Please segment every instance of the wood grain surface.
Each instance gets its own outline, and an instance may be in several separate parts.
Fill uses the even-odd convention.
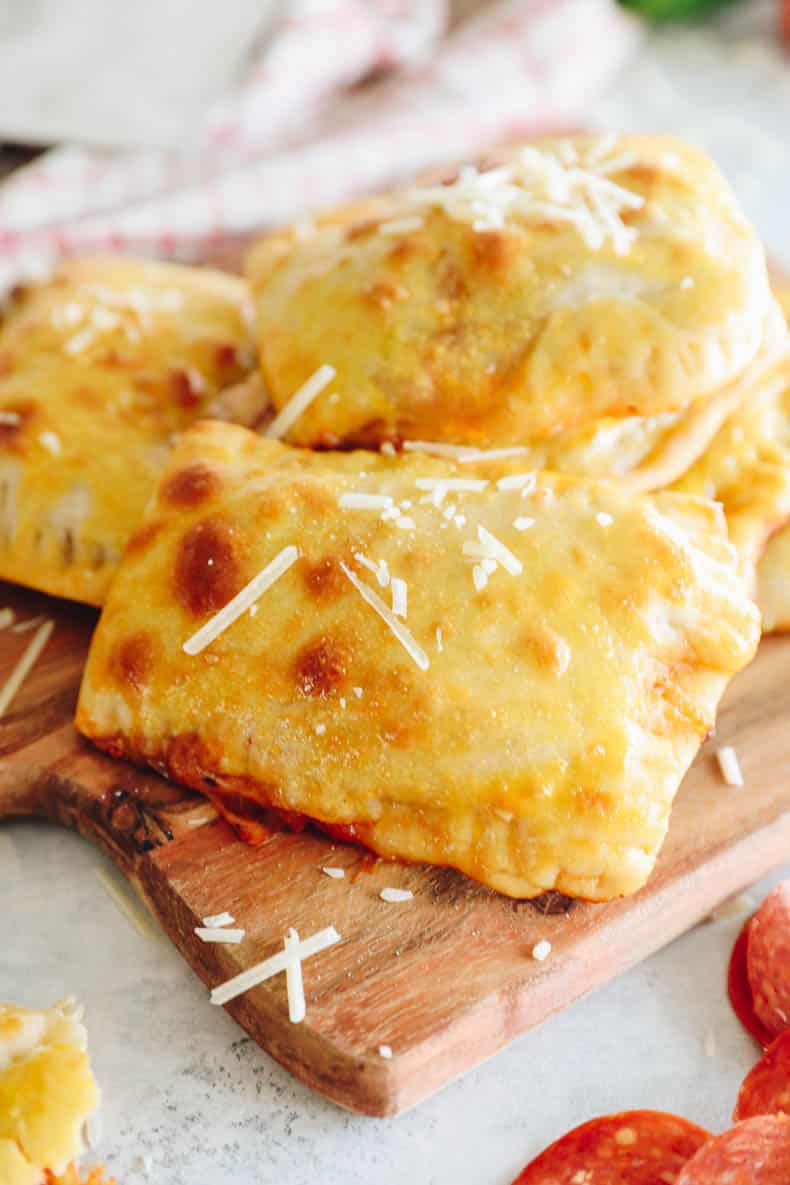
[[[45,652],[0,724],[0,817],[41,817],[74,828],[109,852],[197,974],[211,987],[281,948],[284,933],[293,925],[303,938],[330,924],[339,930],[342,942],[303,964],[308,1018],[299,1026],[289,1023],[283,975],[231,1002],[229,1011],[260,1045],[298,1077],[344,1107],[372,1115],[394,1115],[418,1102],[537,1023],[652,952],[706,915],[714,905],[790,855],[790,637],[765,639],[755,662],[734,681],[723,705],[717,734],[687,776],[677,801],[667,842],[648,886],[632,899],[603,905],[574,903],[553,893],[523,904],[499,896],[450,870],[385,863],[307,830],[299,834],[275,832],[261,849],[245,846],[199,795],[95,752],[70,725],[94,614],[88,610],[0,584],[0,606],[12,606],[19,621],[44,613],[57,623]],[[247,933],[240,946],[203,945],[192,932],[203,916],[228,909]],[[724,742],[736,745],[747,783],[743,790],[727,787],[718,772],[713,749]],[[7,674],[33,634],[0,630],[0,679]],[[413,901],[388,905],[378,897],[382,886],[412,888]],[[532,946],[545,937],[553,946],[542,964],[531,957]],[[332,880],[320,871],[326,864],[345,868],[345,880]],[[391,1061],[379,1056],[382,1043],[393,1048]]]

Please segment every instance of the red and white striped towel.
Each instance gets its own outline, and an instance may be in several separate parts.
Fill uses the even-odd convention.
[[[612,76],[638,39],[637,25],[610,0],[510,0],[466,2],[467,18],[447,31],[445,0],[291,0],[284,19],[240,89],[221,100],[188,151],[142,150],[103,151],[73,146],[55,148],[0,185],[0,287],[48,269],[58,257],[77,252],[126,251],[191,261],[213,253],[224,238],[244,235],[409,175],[429,166],[474,155],[500,142],[581,120],[584,106]]]

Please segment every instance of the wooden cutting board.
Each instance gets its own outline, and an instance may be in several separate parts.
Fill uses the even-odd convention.
[[[57,621],[50,643],[0,725],[0,817],[37,816],[74,828],[109,852],[196,973],[211,987],[282,948],[283,934],[293,925],[303,938],[332,924],[343,941],[304,963],[307,1021],[294,1026],[289,1021],[283,975],[231,1002],[228,1010],[262,1047],[305,1082],[344,1107],[372,1115],[392,1115],[410,1107],[551,1014],[649,954],[705,916],[719,901],[790,857],[790,637],[766,639],[755,662],[734,681],[725,700],[716,738],[699,757],[679,793],[666,846],[647,888],[631,899],[606,905],[574,903],[552,893],[533,903],[508,900],[449,870],[374,862],[363,853],[310,832],[276,833],[261,849],[247,847],[200,796],[96,752],[74,732],[71,721],[94,615],[91,611],[0,584],[0,606],[12,606],[20,621],[43,613]],[[248,934],[240,946],[203,945],[192,932],[203,916],[228,909]],[[718,773],[713,746],[735,744],[747,779],[744,789],[726,787]],[[4,679],[33,633],[0,630],[0,679]],[[415,898],[405,904],[386,904],[377,896],[383,886],[409,887]],[[531,957],[532,947],[544,937],[552,943],[551,955],[542,964]],[[325,864],[345,868],[345,880],[332,880],[320,871]],[[380,1057],[379,1045],[392,1047],[392,1060]]]

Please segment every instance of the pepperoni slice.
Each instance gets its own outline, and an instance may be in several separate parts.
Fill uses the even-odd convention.
[[[775,1037],[790,1026],[790,881],[785,881],[774,887],[750,923],[747,956],[747,973],[753,997],[755,1014]]]
[[[572,1130],[547,1148],[523,1169],[512,1185],[663,1185],[674,1180],[681,1168],[710,1137],[709,1133],[684,1119],[667,1113],[643,1110],[619,1113],[594,1119]]]
[[[741,1087],[733,1116],[734,1122],[759,1115],[778,1114],[790,1115],[790,1029],[779,1036],[770,1046],[757,1064],[747,1076]]]
[[[765,1050],[773,1041],[773,1034],[767,1030],[755,1013],[751,989],[747,975],[747,952],[751,919],[744,924],[733,949],[728,970],[728,993],[733,1010],[744,1027]]]
[[[790,1179],[790,1117],[782,1115],[770,1115],[747,1119],[721,1135],[711,1139],[685,1164],[677,1178],[676,1185],[781,1185],[786,1185]]]

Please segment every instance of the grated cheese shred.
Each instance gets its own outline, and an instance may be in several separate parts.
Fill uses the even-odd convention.
[[[297,959],[301,962],[339,942],[341,937],[334,926],[329,926],[306,939],[298,942],[255,965],[213,989],[210,994],[211,1004],[223,1005],[287,969],[290,963]]]
[[[382,900],[388,903],[403,903],[412,900],[414,895],[411,890],[394,887],[386,887],[381,890],[379,895]]]
[[[408,592],[408,587],[406,581],[400,578],[393,578],[391,582],[392,604],[392,612],[398,617],[405,619],[407,616]]]
[[[379,615],[416,664],[422,670],[427,670],[430,665],[428,656],[407,628],[380,598],[376,592],[359,579],[356,574],[342,561],[340,566],[348,579],[370,607]]]
[[[34,635],[12,670],[0,691],[0,719],[5,715],[12,701],[35,665],[46,645],[54,629],[54,622],[46,619],[37,629]]]
[[[334,378],[336,373],[335,368],[325,363],[317,369],[291,397],[268,427],[265,434],[268,438],[278,439],[282,438],[295,422],[321,392]]]
[[[195,927],[194,932],[199,939],[205,943],[228,944],[237,944],[241,942],[245,935],[246,931],[242,928],[234,929],[226,927]]]
[[[440,209],[451,219],[469,224],[478,232],[500,230],[513,221],[528,225],[550,220],[572,226],[591,250],[598,251],[609,241],[617,255],[627,255],[639,231],[624,224],[623,213],[644,207],[644,198],[611,180],[609,174],[627,167],[635,161],[629,153],[611,157],[616,144],[593,144],[582,159],[574,146],[566,142],[555,151],[529,146],[521,148],[507,164],[483,173],[471,165],[461,169],[456,180],[450,184],[411,189],[406,196],[406,210]]]
[[[190,655],[196,655],[202,651],[249,609],[296,561],[300,554],[297,546],[289,545],[281,550],[275,558],[260,572],[226,605],[183,644],[183,650]]]
[[[223,927],[231,925],[235,922],[235,918],[227,911],[214,915],[210,915],[202,919],[204,927],[211,928]]]
[[[338,504],[341,509],[378,510],[390,510],[393,505],[393,498],[388,495],[351,491],[347,491],[341,495]]]
[[[738,787],[744,786],[744,780],[737,754],[733,746],[724,746],[717,750],[716,755],[721,773],[726,784],[731,786]]]
[[[288,961],[286,967],[286,978],[289,1014],[289,1020],[294,1024],[303,1022],[306,1015],[306,1008],[301,961],[298,953],[299,941],[298,931],[290,927],[284,941],[285,951]]]

